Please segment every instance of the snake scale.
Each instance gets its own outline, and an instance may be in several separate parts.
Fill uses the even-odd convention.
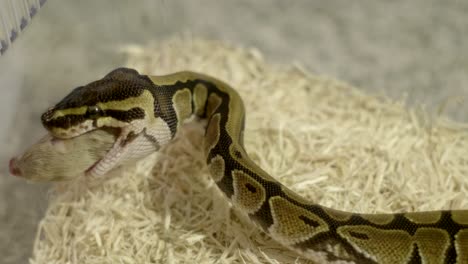
[[[205,135],[205,145],[206,161],[213,179],[221,191],[267,233],[274,239],[304,257],[320,263],[468,263],[468,211],[438,211],[386,214],[358,214],[332,209],[307,201],[277,181],[249,158],[243,145],[245,110],[242,99],[234,89],[220,80],[195,72],[182,72],[161,76],[150,76],[139,74],[136,70],[125,68],[116,68],[101,79],[76,88],[53,107],[47,110],[41,117],[43,125],[56,138],[72,138],[93,130],[109,128],[119,129],[119,135],[106,155],[86,171],[86,175],[95,176],[103,175],[127,159],[144,157],[171,142],[182,123],[193,115],[208,120]]]

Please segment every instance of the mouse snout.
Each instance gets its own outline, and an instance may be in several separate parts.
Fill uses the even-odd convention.
[[[18,168],[16,162],[17,164],[17,160],[16,158],[12,158],[11,160],[10,158],[9,165],[9,170],[11,175],[17,176],[21,176],[21,170]]]

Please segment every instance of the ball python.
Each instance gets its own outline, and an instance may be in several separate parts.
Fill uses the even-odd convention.
[[[193,116],[208,120],[204,137],[206,162],[212,177],[218,187],[230,200],[232,204],[247,214],[251,220],[276,241],[306,258],[321,263],[468,263],[468,211],[436,211],[387,214],[359,214],[332,209],[306,200],[277,181],[248,157],[243,142],[245,115],[245,107],[239,94],[227,84],[210,76],[193,72],[182,72],[161,76],[142,75],[132,68],[117,68],[100,79],[74,89],[54,106],[41,115],[42,125],[55,137],[61,139],[73,138],[94,130],[109,128],[118,129],[118,135],[109,151],[86,171],[86,175],[97,177],[105,174],[127,159],[140,158],[158,150],[173,139],[182,123]]]

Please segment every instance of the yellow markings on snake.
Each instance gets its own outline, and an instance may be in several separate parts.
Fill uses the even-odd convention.
[[[214,181],[217,182],[221,180],[224,176],[225,168],[225,162],[223,158],[219,155],[217,155],[211,159],[208,165],[209,170]]]
[[[51,133],[65,137],[79,136],[92,129],[106,126],[121,127],[122,132],[111,149],[93,170],[93,174],[102,175],[119,162],[115,154],[117,150],[124,150],[127,158],[136,152],[143,157],[145,150],[149,153],[170,142],[177,131],[172,125],[179,125],[193,113],[209,120],[205,133],[205,153],[210,155],[211,159],[207,161],[210,172],[223,191],[233,190],[231,197],[233,204],[255,217],[251,218],[262,226],[269,226],[267,231],[275,240],[309,258],[337,263],[360,262],[391,263],[407,263],[416,259],[423,263],[432,264],[454,262],[468,264],[468,211],[452,211],[449,219],[440,220],[445,213],[439,212],[363,215],[335,210],[308,201],[281,184],[249,158],[243,146],[245,110],[241,97],[232,87],[214,78],[194,72],[181,72],[164,76],[147,76],[130,69],[117,69],[107,75],[106,83],[111,85],[101,86],[93,101],[103,110],[126,111],[137,107],[139,114],[127,113],[124,123],[116,113],[115,118],[104,115],[94,118],[87,118],[88,106],[76,106],[84,102],[78,93],[74,93],[61,103],[61,108],[70,108],[54,111],[52,118],[58,120],[50,120],[49,116],[53,108],[44,115],[43,123]],[[85,115],[69,125],[70,119],[60,117],[69,115]],[[88,87],[81,88],[93,94],[98,83],[94,82]],[[152,146],[148,147],[137,144],[151,142]],[[144,130],[143,137],[134,137]],[[124,89],[132,93],[119,94]],[[148,83],[147,78],[151,79],[155,83]]]
[[[56,110],[51,118],[52,119],[53,119],[68,115],[83,115],[85,114],[87,110],[87,106],[81,106],[81,107]]]
[[[177,119],[180,121],[185,120],[191,116],[192,112],[192,106],[191,102],[192,98],[192,95],[189,89],[183,89],[178,91],[177,91],[172,98],[173,105],[177,116]],[[182,122],[178,122],[179,127],[181,124],[182,126]]]
[[[394,215],[388,214],[363,214],[361,215],[360,215],[363,219],[367,220],[372,223],[380,225],[384,225],[389,223],[394,219]]]
[[[302,242],[320,233],[328,231],[329,228],[325,221],[316,215],[303,208],[293,204],[284,198],[279,196],[276,196],[269,199],[269,203],[273,219],[273,223],[269,228],[269,232],[279,241],[287,245],[291,245],[297,243]],[[296,219],[295,221],[291,219]]]
[[[452,211],[451,214],[453,221],[454,221],[459,224],[466,225],[468,225],[468,211],[454,210],[456,211]]]
[[[220,122],[221,116],[218,112],[218,114],[213,115],[210,120],[206,130],[205,141],[205,153],[207,154],[215,147],[219,140],[220,136]]]
[[[266,192],[264,188],[260,183],[256,181],[249,175],[242,171],[238,170],[234,170],[232,173],[234,195],[233,193],[232,199],[233,203],[250,214],[254,213],[259,210],[264,203],[266,198]]]
[[[322,210],[329,216],[335,220],[341,221],[345,221],[349,220],[352,216],[352,214],[347,212],[336,210],[331,208],[323,207],[322,206]]]
[[[143,109],[145,113],[145,117],[146,122],[157,124],[158,122],[157,118],[154,115],[146,113],[154,113],[154,98],[149,90],[144,90],[140,96],[134,97],[130,97],[120,101],[109,101],[96,104],[103,110],[116,110],[127,111],[133,108],[137,107]],[[114,127],[123,127],[127,125],[127,122],[121,121],[109,116],[105,117],[101,117],[96,120],[97,127],[111,126]]]
[[[194,89],[193,95],[194,109],[194,113],[199,116],[202,116],[204,112],[207,99],[207,88],[202,84],[197,84]]]
[[[430,228],[420,227],[416,232],[413,237],[413,241],[418,247],[419,253],[423,263],[432,264],[440,264],[444,263],[444,258],[436,258],[433,256],[443,256],[450,245],[450,239],[449,234],[445,231],[441,229],[435,228]]]
[[[127,125],[127,123],[123,121],[120,121],[111,117],[102,117],[96,120],[96,126],[99,127],[109,126],[110,127],[123,127]]]
[[[96,104],[103,110],[108,110],[106,109],[115,110],[120,110],[125,111],[135,107],[143,108],[147,114],[153,112],[154,104],[154,98],[149,90],[144,90],[139,96],[133,97],[129,97],[123,100],[119,101],[109,101]]]
[[[415,212],[405,213],[404,216],[408,219],[414,223],[419,224],[430,224],[435,223],[439,221],[441,216],[442,215],[440,211],[435,211],[433,212],[423,212],[425,213]]]
[[[263,179],[276,182],[276,180],[271,176],[263,170],[254,162],[249,158],[242,158],[244,157],[248,157],[248,156],[244,149],[237,144],[231,144],[229,148],[229,153],[231,157],[240,163],[246,168],[251,171],[253,171],[258,175],[262,177]],[[240,158],[239,156],[240,153]]]
[[[458,232],[455,236],[455,247],[457,254],[457,263],[461,263],[466,264],[468,263],[468,230],[466,229]]]
[[[337,229],[338,234],[345,239],[359,252],[378,263],[407,263],[409,260],[413,249],[411,236],[405,230],[384,230],[372,227],[370,226],[360,225],[358,226],[342,226]],[[385,241],[383,246],[382,241]]]
[[[217,94],[211,93],[209,97],[207,102],[208,104],[206,108],[206,116],[211,116],[218,108],[221,104],[222,100]]]
[[[233,122],[226,122],[226,129],[233,140],[240,143],[243,139],[243,133],[241,127],[242,123],[241,122],[244,118],[245,109],[240,96],[236,93],[232,93],[229,99],[229,107],[230,111],[228,113],[228,120],[236,120]]]

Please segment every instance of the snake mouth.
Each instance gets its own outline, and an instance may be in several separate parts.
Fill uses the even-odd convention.
[[[50,141],[54,145],[56,145],[55,148],[60,148],[60,144],[61,144],[65,141],[77,141],[77,138],[86,137],[86,142],[79,140],[81,142],[86,145],[96,144],[97,146],[93,148],[89,147],[84,148],[95,150],[84,154],[86,155],[90,155],[94,161],[89,167],[82,168],[80,175],[88,176],[93,169],[106,157],[119,136],[121,135],[122,131],[122,127],[101,127],[99,128],[95,128],[90,130],[70,137],[64,138],[54,135],[54,133],[49,133],[52,137]],[[106,133],[97,133],[97,131],[103,131]],[[107,142],[103,146],[100,142]],[[104,134],[107,134],[107,137],[103,137]]]
[[[85,176],[89,176],[91,171],[96,167],[99,162],[101,162],[102,158],[98,160],[85,170],[84,173]]]
[[[115,143],[117,139],[121,134],[123,129],[120,127],[100,127],[102,128],[95,129],[85,132],[85,134],[91,133],[97,131],[95,130],[100,130],[105,132],[113,136],[114,140],[113,144],[115,144]],[[91,171],[107,156],[108,156],[111,149],[108,149],[103,156],[102,156],[98,159],[90,166],[84,171],[84,175],[87,176],[89,176]]]
[[[102,127],[93,129],[84,133],[89,133],[97,130],[101,130],[106,132],[107,133],[112,134],[115,138],[116,139],[121,135],[123,128],[121,127],[114,127],[108,126],[104,126]]]

